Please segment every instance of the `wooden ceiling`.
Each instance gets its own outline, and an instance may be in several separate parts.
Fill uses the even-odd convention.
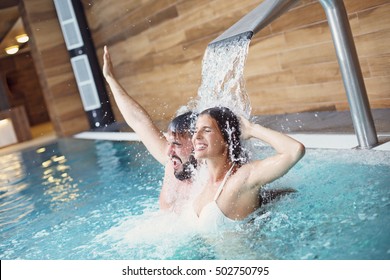
[[[6,56],[5,49],[7,47],[17,44],[15,36],[25,33],[23,24],[22,20],[20,16],[18,5],[20,0],[1,0],[0,3],[0,58]]]

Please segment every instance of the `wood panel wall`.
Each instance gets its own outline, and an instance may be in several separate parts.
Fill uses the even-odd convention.
[[[52,0],[21,0],[20,7],[25,28],[30,37],[29,43],[31,52],[47,106],[50,118],[56,133],[59,136],[68,136],[78,132],[88,130],[89,126],[88,120],[83,108],[81,100],[71,66],[68,53],[65,44],[55,10],[54,4]]]
[[[88,20],[100,59],[103,45],[107,44],[112,54],[117,74],[127,90],[157,119],[170,117],[174,111],[195,95],[200,84],[201,62],[206,45],[262,1],[247,0],[238,1],[230,0],[189,0],[185,1],[169,0],[138,0],[118,2],[98,0],[92,1],[83,0]],[[317,0],[301,0],[296,6],[253,37],[250,47],[245,69],[246,85],[252,104],[254,114],[271,114],[320,110],[345,110],[349,109],[325,13]],[[371,106],[375,108],[390,108],[390,102],[390,2],[386,0],[370,0],[364,1],[344,0],[353,33]]]
[[[39,81],[30,52],[23,52],[16,55],[6,57],[0,60],[0,74],[3,78],[2,81],[7,90],[6,94],[8,101],[10,107],[24,106],[28,117],[29,123],[31,126],[43,123],[49,121],[49,116],[46,107]]]
[[[177,109],[196,95],[201,80],[201,63],[206,45],[262,1],[246,0],[128,0],[123,1],[103,0],[82,0],[98,56],[101,63],[103,46],[108,45],[112,56],[117,75],[129,93],[143,105],[156,121],[170,119]],[[254,36],[251,43],[245,71],[247,89],[251,100],[254,114],[272,114],[320,110],[348,110],[348,105],[325,13],[317,0],[301,0],[295,7]],[[23,1],[24,19],[28,21],[28,29],[34,39],[32,49],[51,118],[59,135],[68,135],[88,128],[57,19],[52,0]],[[390,0],[344,0],[355,41],[370,102],[373,108],[390,108]],[[116,120],[123,120],[113,101]]]

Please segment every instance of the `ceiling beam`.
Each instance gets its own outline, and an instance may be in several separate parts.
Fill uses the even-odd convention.
[[[19,4],[19,0],[1,0],[0,3],[0,9],[3,9],[11,7],[16,6]]]

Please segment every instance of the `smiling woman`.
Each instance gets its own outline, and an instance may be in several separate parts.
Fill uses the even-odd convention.
[[[263,127],[258,124],[251,123],[243,117],[239,119],[230,109],[223,107],[214,107],[200,113],[193,138],[196,159],[203,160],[203,164],[207,165],[208,173],[208,178],[200,194],[194,201],[194,210],[200,224],[206,228],[217,228],[224,224],[234,224],[234,221],[242,221],[259,208],[261,204],[258,193],[261,187],[277,179],[288,172],[304,155],[305,149],[301,143],[281,133]],[[243,140],[255,138],[266,142],[276,150],[276,154],[265,159],[247,162],[241,144],[240,136]],[[207,211],[207,215],[202,214]]]

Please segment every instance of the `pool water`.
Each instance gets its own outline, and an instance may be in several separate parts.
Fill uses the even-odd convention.
[[[265,205],[251,222],[232,230],[203,235],[191,229],[186,220],[175,215],[163,214],[158,211],[158,197],[164,168],[157,163],[140,143],[72,139],[60,140],[44,147],[38,147],[0,157],[0,259],[13,259],[263,259],[291,260],[312,259],[390,259],[390,153],[384,151],[350,150],[320,150],[308,149],[304,158],[284,177],[265,187],[269,190],[275,189],[294,188],[297,192],[281,197]],[[259,146],[259,157],[271,153],[270,149]]]

